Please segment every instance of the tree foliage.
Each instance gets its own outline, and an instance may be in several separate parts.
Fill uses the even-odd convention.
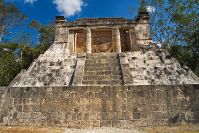
[[[171,54],[173,56],[183,65],[186,65],[190,67],[195,73],[199,75],[199,20],[199,0],[146,0],[148,6],[151,6],[155,8],[155,12],[150,12],[151,22],[151,35],[153,39],[162,44],[163,44],[163,48],[166,48]]]
[[[54,41],[55,33],[55,29],[53,24],[42,25],[41,23],[35,20],[31,20],[33,21],[29,24],[29,27],[35,29],[39,34],[39,43],[48,47],[52,45]]]
[[[0,86],[5,86],[9,85],[9,84],[14,77],[20,72],[21,68],[21,64],[22,63],[18,62],[17,58],[16,53],[15,53],[18,47],[17,45],[12,43],[7,43],[9,44],[1,45],[0,46]]]
[[[39,36],[37,42],[36,39],[32,46],[31,38],[31,34],[25,31],[18,34],[13,38],[9,40],[6,42],[2,41],[0,45],[0,86],[7,86],[21,70],[22,69],[27,69],[33,61],[34,59],[38,58],[39,55],[43,53],[53,44],[54,40],[54,36],[55,32],[53,24],[41,25],[38,21],[34,20],[29,24],[26,23],[26,29],[29,28],[35,29],[35,30]],[[26,16],[22,14],[18,8],[14,5],[9,3],[5,3],[1,0],[0,1],[0,38],[1,40],[2,36],[7,34],[8,28],[13,27],[11,26],[16,27],[20,24],[21,24],[21,20],[25,20]]]
[[[8,34],[8,29],[12,27],[12,26],[16,26],[20,24],[21,24],[22,20],[26,19],[28,17],[22,13],[15,5],[11,3],[7,3],[2,0],[0,0],[0,43],[2,40],[2,38],[4,34]]]

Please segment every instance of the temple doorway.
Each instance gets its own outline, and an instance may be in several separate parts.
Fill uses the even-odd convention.
[[[114,49],[112,45],[112,31],[108,29],[100,29],[96,30],[92,30],[92,53],[99,53],[106,52],[110,53],[108,52],[113,52]]]

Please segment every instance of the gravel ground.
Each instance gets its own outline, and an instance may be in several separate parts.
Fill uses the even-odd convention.
[[[127,129],[111,128],[105,128],[107,127],[101,128],[95,128],[79,129],[75,129],[59,128],[42,128],[26,127],[0,127],[0,133],[145,133],[147,132],[140,131],[136,129]]]
[[[96,129],[98,128],[94,129],[90,128],[91,129],[65,129],[64,133],[144,133],[146,132],[142,132],[135,129],[126,129],[112,128],[102,128]]]
[[[1,127],[0,125],[0,133],[199,133],[199,124],[193,124],[191,125],[170,126],[154,127],[149,127],[138,129],[128,129],[110,128],[105,128],[107,127],[101,128],[94,128],[80,129],[76,129],[58,128],[45,128],[27,127]]]

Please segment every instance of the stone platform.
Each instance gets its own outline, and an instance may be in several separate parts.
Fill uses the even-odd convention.
[[[29,87],[25,88],[15,87],[10,87],[0,88],[0,125],[9,126],[17,126],[56,127],[81,128],[94,127],[112,127],[127,128],[151,126],[157,126],[180,123],[194,123],[199,122],[199,85],[148,85],[144,86],[79,86],[57,87]]]
[[[157,49],[141,51],[137,51],[117,53],[101,53],[85,54],[87,53],[67,55],[67,50],[68,44],[64,44],[54,44],[42,55],[32,63],[28,70],[22,70],[20,74],[13,80],[10,86],[15,87],[50,87],[48,86],[55,87],[60,86],[60,87],[73,85],[74,86],[78,86],[105,85],[109,86],[110,85],[167,85],[190,84],[199,84],[199,79],[188,67],[184,67],[179,64],[177,60],[173,58],[165,51],[161,49]]]

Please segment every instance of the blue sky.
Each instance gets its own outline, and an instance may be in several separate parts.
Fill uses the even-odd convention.
[[[71,21],[79,18],[98,17],[122,17],[131,18],[131,13],[130,15],[129,7],[136,8],[134,9],[138,8],[139,4],[139,0],[7,0],[5,1],[10,1],[16,4],[20,9],[20,10],[28,16],[30,20],[35,19],[39,21],[44,24],[54,21],[54,17],[57,15],[63,15],[69,19]]]
[[[28,16],[28,23],[32,21],[32,20],[36,20],[43,24],[53,23],[54,21],[55,16],[60,15],[62,15],[66,17],[69,21],[73,21],[77,19],[84,18],[88,18],[109,17],[119,17],[132,18],[129,8],[133,8],[135,10],[133,15],[137,14],[137,9],[139,8],[139,4],[140,0],[5,0],[3,1],[11,2],[17,6],[20,10],[20,11]],[[37,40],[38,34],[32,29],[27,29],[27,26],[12,29],[8,29],[13,33],[7,36],[4,36],[4,40],[13,40],[15,37],[16,41],[18,37],[23,36],[29,34],[30,42],[34,44],[37,43],[38,39]]]

